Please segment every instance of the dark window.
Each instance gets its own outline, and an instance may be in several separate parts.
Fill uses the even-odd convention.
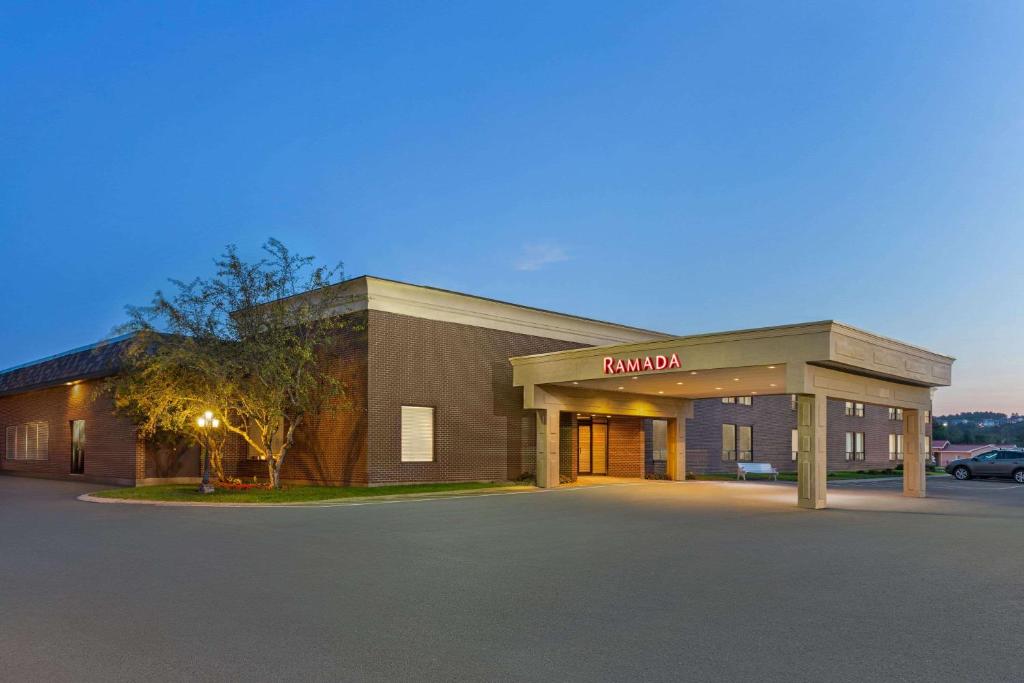
[[[70,473],[75,474],[84,474],[84,467],[86,440],[86,434],[85,430],[86,424],[84,420],[73,420],[71,423],[71,431],[72,441],[71,454]]]
[[[997,459],[1004,460],[1014,460],[1019,459],[1023,456],[1020,452],[1008,451],[999,452]]]

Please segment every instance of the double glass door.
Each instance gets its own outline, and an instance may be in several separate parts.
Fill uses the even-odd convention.
[[[597,418],[578,419],[577,433],[578,455],[578,473],[586,475],[606,475],[608,462],[608,424],[607,419]]]

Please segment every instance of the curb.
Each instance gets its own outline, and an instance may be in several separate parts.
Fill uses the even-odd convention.
[[[509,486],[461,491],[414,493],[327,499],[311,501],[279,502],[203,502],[181,501],[143,500],[100,497],[91,494],[83,494],[76,497],[78,501],[92,503],[122,505],[139,505],[163,507],[243,508],[280,508],[358,506],[399,502],[461,498],[479,496],[508,495],[560,490],[558,489],[544,489]]]

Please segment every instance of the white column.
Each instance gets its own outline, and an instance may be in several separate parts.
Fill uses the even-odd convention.
[[[925,462],[927,455],[927,449],[925,442],[927,435],[924,411],[915,409],[903,409],[903,434],[904,450],[903,473],[903,490],[904,496],[913,497],[926,497],[926,471]]]
[[[559,459],[559,411],[551,409],[537,409],[536,414],[536,483],[538,487],[548,488],[560,486]]]
[[[798,399],[797,424],[799,445],[798,454],[798,506],[810,509],[821,509],[826,507],[827,457],[827,397],[822,394],[799,394]]]

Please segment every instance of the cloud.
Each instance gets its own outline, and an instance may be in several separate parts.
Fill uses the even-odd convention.
[[[534,244],[524,246],[521,255],[514,264],[516,269],[522,271],[536,271],[549,264],[567,261],[570,257],[562,247],[552,244]]]

